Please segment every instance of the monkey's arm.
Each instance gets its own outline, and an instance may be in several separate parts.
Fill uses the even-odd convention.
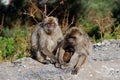
[[[85,62],[87,56],[84,54],[79,55],[76,59],[77,59],[77,62],[73,69],[71,74],[77,74],[80,68]]]
[[[65,51],[62,47],[61,47],[59,51],[58,59],[60,64],[63,65],[64,65],[64,61],[63,58]]]
[[[53,55],[57,55],[57,58],[60,50],[60,47],[62,47],[62,45],[64,41],[65,40],[59,40],[57,43],[57,45],[53,51],[51,51],[55,54]]]
[[[64,40],[61,40],[57,45],[53,52],[54,53],[58,54],[57,55],[57,58],[60,64],[62,64],[64,62],[63,59],[63,58],[65,51],[63,48],[63,46]]]
[[[42,23],[41,23],[37,24],[37,25],[31,35],[31,45],[32,49],[37,50],[38,46],[38,37],[39,39],[38,35],[38,31],[40,28]]]
[[[64,49],[63,50],[60,46],[58,49],[57,58],[58,62],[54,65],[56,66],[54,67],[61,68],[62,65],[64,65],[63,56],[65,52]]]

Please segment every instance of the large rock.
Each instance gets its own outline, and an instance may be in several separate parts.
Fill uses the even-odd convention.
[[[1,64],[0,65],[0,80],[120,80],[120,42],[118,41],[116,42],[112,41],[108,41],[105,43],[95,44],[93,47],[93,53],[88,56],[88,58],[85,63],[81,68],[79,73],[76,75],[71,75],[71,70],[70,68],[66,69],[62,69],[56,68],[52,64],[44,65],[36,61],[29,57],[27,57],[23,58],[11,63],[12,62],[5,62]]]

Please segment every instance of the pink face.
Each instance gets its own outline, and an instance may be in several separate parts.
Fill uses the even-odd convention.
[[[46,33],[51,34],[53,33],[56,27],[55,23],[46,23],[45,25],[45,29]]]
[[[49,31],[53,32],[55,28],[55,23],[48,23],[47,26]]]

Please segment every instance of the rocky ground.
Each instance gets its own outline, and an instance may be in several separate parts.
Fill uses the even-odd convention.
[[[64,70],[57,68],[53,67],[55,66],[50,64],[48,65],[44,65],[34,60],[29,57],[20,59],[16,61],[11,63],[12,62],[5,62],[1,64],[0,65],[0,80],[120,80],[120,40],[107,40],[100,43],[94,44],[93,47],[93,53],[89,55],[88,59],[87,60],[83,66],[82,66],[78,75],[71,75],[70,70],[71,69],[64,69]]]

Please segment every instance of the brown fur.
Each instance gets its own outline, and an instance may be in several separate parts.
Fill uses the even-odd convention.
[[[48,20],[49,24],[50,23],[54,22],[54,19],[50,17]]]
[[[73,29],[70,34],[71,35],[75,35],[79,33],[80,32],[76,29]]]
[[[73,53],[71,52],[65,52],[63,57],[63,61],[67,63],[69,62]]]

